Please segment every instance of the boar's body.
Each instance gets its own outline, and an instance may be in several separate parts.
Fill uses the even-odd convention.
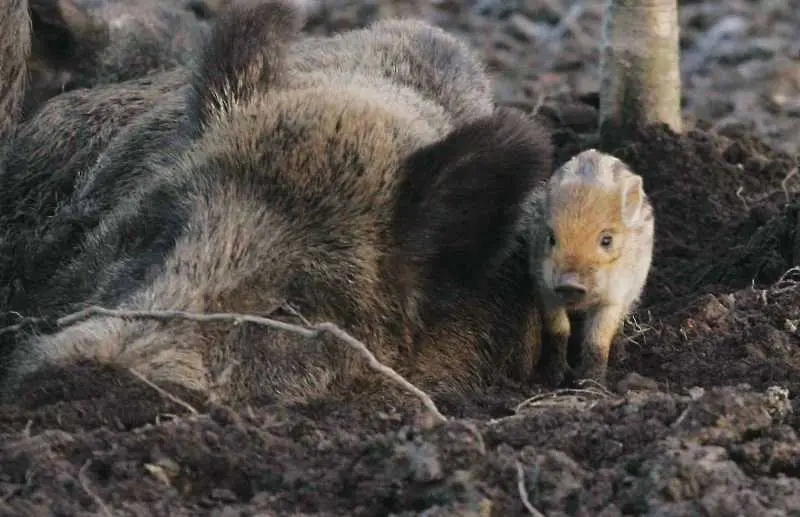
[[[311,321],[333,321],[369,345],[377,357],[431,389],[465,390],[479,386],[493,374],[526,375],[534,363],[536,317],[528,266],[528,249],[518,228],[527,195],[550,171],[550,142],[543,128],[515,111],[494,109],[488,80],[477,59],[460,41],[421,21],[386,21],[329,39],[296,39],[301,21],[287,3],[269,2],[247,9],[232,8],[221,17],[182,95],[164,92],[161,100],[118,130],[85,173],[75,174],[69,200],[56,206],[57,216],[91,220],[71,253],[39,278],[19,280],[32,287],[21,296],[20,306],[57,316],[93,303],[116,309],[272,313],[290,305]],[[25,338],[10,356],[3,392],[13,399],[33,373],[90,359],[136,370],[152,380],[213,393],[231,402],[267,395],[286,401],[306,398],[361,377],[363,362],[334,339],[309,340],[293,334],[249,325],[200,324],[181,320],[162,322],[104,317],[88,319],[52,333]]]

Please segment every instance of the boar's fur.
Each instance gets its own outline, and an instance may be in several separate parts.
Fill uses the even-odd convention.
[[[23,112],[26,118],[37,112],[48,99],[65,92],[144,77],[151,73],[190,66],[210,31],[211,22],[197,17],[190,8],[178,0],[30,0],[30,10],[33,28],[32,51],[29,66],[29,87],[25,94]]]
[[[220,17],[190,81],[184,106],[165,111],[172,125],[158,118],[158,106],[121,129],[95,166],[77,178],[67,210],[97,210],[98,217],[73,254],[26,296],[28,305],[58,315],[92,304],[121,309],[275,314],[290,306],[312,322],[332,321],[367,344],[379,359],[431,390],[476,389],[494,373],[526,376],[534,364],[537,322],[526,246],[519,224],[529,192],[552,171],[549,136],[537,123],[515,111],[494,108],[486,73],[464,45],[441,30],[417,21],[385,21],[328,39],[297,39],[302,20],[287,3],[273,1],[247,8],[231,8]],[[89,359],[135,369],[153,381],[177,384],[234,401],[269,395],[285,401],[304,399],[363,376],[364,361],[333,338],[310,340],[290,333],[249,325],[201,324],[180,320],[164,322],[96,317],[50,333],[29,336],[16,347],[8,363],[3,393],[13,399],[33,372]]]
[[[27,64],[31,47],[31,26],[28,14],[28,0],[0,0],[0,151],[6,147],[6,140],[13,128],[20,114],[23,102],[26,82]]]

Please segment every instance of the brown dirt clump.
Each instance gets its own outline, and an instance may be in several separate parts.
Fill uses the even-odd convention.
[[[687,104],[699,115],[710,83],[726,88],[710,96],[712,105],[727,94],[739,101],[719,112],[704,110],[717,118],[678,136],[659,126],[649,127],[611,151],[641,173],[656,209],[656,254],[642,306],[618,340],[608,390],[590,387],[582,391],[542,394],[537,386],[497,385],[485,393],[435,400],[451,421],[432,428],[415,399],[362,399],[354,393],[290,407],[259,404],[239,410],[223,407],[168,386],[162,393],[125,371],[81,364],[74,372],[44,373],[37,389],[17,405],[0,408],[0,516],[149,515],[270,516],[533,516],[526,503],[545,516],[800,516],[800,423],[797,394],[800,389],[800,274],[800,220],[794,157],[786,153],[794,136],[790,116],[744,103],[748,88],[739,78],[748,63],[765,61],[765,52],[790,58],[793,47],[782,23],[772,24],[780,6],[762,10],[760,2],[685,2],[683,38],[693,76],[686,89]],[[514,84],[518,95],[503,99],[533,108],[554,127],[558,161],[595,144],[596,98],[580,30],[592,15],[571,20],[562,47],[565,56],[553,67],[521,80],[498,65],[502,88]],[[697,62],[699,43],[718,24],[754,35],[770,33],[781,42],[752,39],[748,54],[744,39],[727,38]],[[540,27],[558,27],[570,10],[547,8],[522,13]],[[462,2],[449,26],[482,40],[473,19],[460,12],[478,3]],[[523,28],[519,12],[499,13],[493,27],[502,33],[510,23]],[[541,103],[524,103],[525,92],[538,86],[550,92]],[[769,122],[764,132],[731,121],[747,118]],[[755,82],[748,86],[756,98],[773,86]],[[568,91],[552,94],[552,85],[562,81]],[[788,11],[782,15],[796,22],[800,13]],[[731,16],[751,25],[740,29]]]

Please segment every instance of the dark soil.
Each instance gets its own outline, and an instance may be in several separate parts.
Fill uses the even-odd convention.
[[[170,395],[193,407],[197,414],[126,372],[83,365],[67,377],[44,374],[38,388],[15,406],[0,407],[0,516],[50,515],[369,516],[534,516],[523,500],[545,516],[800,516],[800,333],[800,242],[800,203],[791,186],[795,159],[770,142],[771,134],[726,131],[727,137],[707,130],[715,121],[677,135],[662,127],[650,127],[612,151],[643,176],[656,210],[657,243],[653,267],[642,305],[617,342],[607,390],[589,386],[585,391],[545,394],[514,411],[517,404],[541,391],[535,386],[498,386],[478,396],[436,400],[450,422],[433,427],[413,397],[394,405],[378,399],[336,398],[293,407],[257,406],[235,411],[167,387]],[[558,162],[595,143],[596,95],[576,90],[549,96],[538,113],[554,127]],[[770,30],[757,2],[705,2],[708,17],[745,16],[753,32]],[[697,28],[687,22],[684,39],[700,38],[710,22]],[[758,117],[783,117],[764,110]],[[702,95],[689,85],[686,96]],[[742,64],[730,59],[731,71]]]

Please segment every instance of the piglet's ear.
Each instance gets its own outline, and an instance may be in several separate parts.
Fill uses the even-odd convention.
[[[637,175],[632,175],[623,179],[621,189],[621,205],[623,222],[628,226],[636,226],[642,218],[645,199],[645,194],[643,188],[643,182],[641,177]]]
[[[408,159],[395,214],[394,229],[405,258],[430,274],[461,273],[468,276],[481,275],[501,255],[514,245],[518,221],[523,215],[523,203],[533,188],[552,173],[552,146],[548,132],[531,118],[516,110],[501,108],[491,115],[457,128],[441,140],[418,151]]]

